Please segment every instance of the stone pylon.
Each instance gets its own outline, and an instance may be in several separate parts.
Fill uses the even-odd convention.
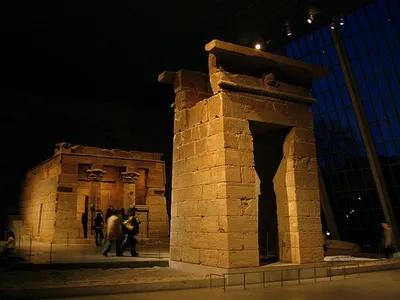
[[[185,263],[230,269],[259,266],[259,190],[256,186],[254,151],[254,138],[250,122],[264,124],[270,128],[285,128],[285,138],[280,146],[282,157],[276,162],[279,166],[272,182],[276,198],[280,261],[299,264],[323,261],[322,234],[317,166],[311,106],[316,100],[309,95],[313,78],[327,76],[327,69],[245,47],[214,40],[205,46],[209,54],[209,75],[185,70],[177,72],[165,72],[159,76],[159,81],[174,85],[176,95],[174,106],[175,111],[172,188],[171,229],[171,243],[170,254],[172,263]]]

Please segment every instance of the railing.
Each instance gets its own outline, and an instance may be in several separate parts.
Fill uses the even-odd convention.
[[[358,268],[356,273],[358,278],[360,277],[360,264],[343,264],[341,265],[337,265],[305,267],[292,268],[288,269],[274,270],[270,270],[254,271],[244,272],[226,273],[220,274],[210,273],[210,288],[213,288],[213,277],[222,277],[223,281],[223,290],[226,291],[227,287],[227,280],[230,276],[234,276],[243,275],[243,289],[246,290],[246,276],[249,276],[251,274],[262,274],[262,280],[257,283],[261,283],[264,289],[268,283],[275,282],[279,282],[282,287],[284,286],[284,282],[291,281],[297,281],[299,285],[302,279],[301,276],[301,270],[313,270],[313,276],[311,277],[303,278],[303,280],[312,279],[317,283],[317,278],[329,278],[329,281],[331,281],[333,276],[332,272],[332,268],[339,269],[341,268],[343,271],[343,276],[345,280],[348,274],[346,272],[347,267]],[[289,273],[287,272],[297,271],[297,278],[284,280],[284,272]],[[280,280],[268,281],[269,277],[268,274],[280,272]],[[326,269],[327,275],[325,276],[317,276],[317,269]],[[238,284],[232,284],[237,286]],[[250,283],[253,284],[258,284],[256,283]],[[228,284],[229,287],[229,281]]]

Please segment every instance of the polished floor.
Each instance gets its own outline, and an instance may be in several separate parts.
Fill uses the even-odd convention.
[[[354,278],[314,283],[306,283],[298,285],[288,285],[283,287],[277,286],[270,286],[266,288],[262,288],[259,286],[248,286],[246,291],[239,287],[235,288],[231,288],[225,292],[221,289],[206,289],[171,291],[134,294],[125,294],[70,298],[76,300],[86,300],[97,299],[95,300],[126,299],[144,300],[161,299],[165,300],[186,299],[196,300],[205,299],[209,300],[226,299],[246,299],[256,300],[275,299],[284,300],[288,299],[295,300],[351,300],[358,299],[367,300],[374,299],[397,300],[400,296],[400,270],[387,271],[362,274],[360,278]]]
[[[108,258],[102,256],[103,247],[97,247],[92,244],[70,245],[57,244],[52,245],[35,241],[31,244],[25,240],[19,243],[17,241],[17,246],[16,253],[28,261],[34,264],[63,263],[79,263],[84,262],[89,263],[114,262],[141,261],[146,261],[155,259],[164,260],[168,260],[169,256],[169,245],[164,243],[150,243],[147,245],[138,244],[137,249],[140,255],[139,257],[130,257],[129,251],[125,251],[125,257],[116,257],[114,248],[110,253]]]

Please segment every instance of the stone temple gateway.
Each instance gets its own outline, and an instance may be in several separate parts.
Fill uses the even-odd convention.
[[[93,237],[92,227],[94,219],[94,209],[100,209],[105,214],[107,208],[112,205],[116,208],[128,208],[130,204],[135,206],[137,210],[137,215],[141,222],[140,233],[141,239],[168,242],[169,236],[169,222],[167,212],[165,193],[165,168],[161,153],[100,149],[100,148],[77,145],[73,146],[67,143],[60,143],[55,146],[54,156],[28,172],[22,189],[20,205],[20,220],[13,220],[10,225],[13,231],[24,236],[32,236],[37,240],[44,242],[79,244],[84,243],[95,243],[92,239],[84,239],[82,221],[81,217],[85,210],[88,214],[88,227],[89,237]]]
[[[175,112],[173,161],[170,248],[171,266],[192,266],[197,265],[229,269],[259,266],[260,254],[273,250],[282,262],[301,264],[323,261],[323,239],[320,215],[320,200],[317,163],[311,106],[316,100],[310,97],[310,90],[313,78],[327,76],[326,69],[272,54],[220,41],[214,40],[205,46],[209,54],[209,75],[186,70],[175,72],[166,71],[159,76],[160,82],[174,85],[175,97]]]

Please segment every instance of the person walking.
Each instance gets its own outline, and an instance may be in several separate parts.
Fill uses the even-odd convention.
[[[382,223],[381,225],[383,229],[383,252],[386,258],[388,259],[392,257],[393,255],[394,250],[393,243],[394,238],[393,237],[393,232],[391,227],[390,224],[386,223]]]
[[[103,227],[104,223],[103,219],[103,215],[101,211],[97,209],[97,213],[95,219],[95,238],[96,246],[101,246],[103,238],[104,238]]]
[[[128,211],[128,217],[127,219],[123,221],[123,226],[126,230],[127,234],[121,246],[120,250],[119,255],[122,256],[125,248],[129,245],[130,245],[130,249],[131,255],[132,257],[136,257],[140,255],[136,252],[137,236],[139,232],[139,226],[140,222],[135,216],[135,211],[132,207]]]
[[[121,211],[117,210],[113,210],[110,217],[108,218],[107,223],[107,234],[106,239],[107,239],[104,250],[103,251],[103,256],[107,257],[112,248],[112,244],[115,244],[116,249],[116,253],[118,256],[119,252],[118,242],[120,239],[122,234],[121,229],[121,225],[119,217]]]

